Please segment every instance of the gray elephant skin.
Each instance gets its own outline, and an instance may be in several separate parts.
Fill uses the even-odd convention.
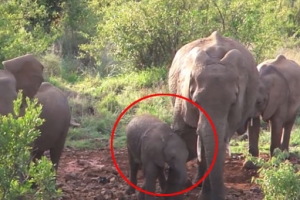
[[[231,137],[246,121],[249,117],[253,116],[253,112],[259,85],[259,78],[255,60],[250,52],[239,42],[221,35],[216,31],[207,37],[193,41],[181,47],[176,53],[169,71],[169,89],[171,93],[183,96],[192,100],[202,107],[211,118],[215,126],[218,137],[218,152],[215,164],[209,176],[204,180],[198,200],[225,200],[225,188],[223,178],[224,164],[226,148],[226,144],[229,144]],[[174,120],[172,126],[173,130],[184,139],[189,149],[189,160],[198,157],[198,172],[195,177],[198,181],[212,162],[215,151],[215,141],[212,128],[206,117],[195,106],[180,98],[173,98],[172,100],[174,115]]]
[[[157,178],[163,193],[172,193],[180,191],[184,189],[187,178],[186,164],[188,157],[188,151],[185,142],[176,134],[172,130],[168,125],[156,117],[148,114],[142,114],[134,117],[128,124],[126,128],[127,143],[130,171],[130,180],[133,184],[137,185],[137,173],[139,169],[142,169],[145,179],[145,181],[142,187],[145,191],[155,192]],[[139,200],[152,200],[157,199],[153,196],[139,192]],[[178,195],[176,196],[166,197],[163,199],[178,200],[183,200],[183,195]],[[165,163],[170,166],[169,173],[166,181],[164,171]],[[133,187],[129,186],[126,192],[128,194],[134,193],[135,189]]]
[[[288,59],[283,55],[278,55],[276,58],[267,60],[261,63],[257,67],[259,72],[260,82],[259,91],[255,111],[254,110],[255,116],[251,125],[248,125],[249,129],[249,151],[252,155],[257,157],[259,153],[258,145],[260,128],[260,115],[262,120],[271,124],[271,135],[270,154],[273,155],[275,148],[288,151],[291,131],[295,121],[300,104],[300,66],[292,60]]]
[[[23,115],[26,107],[25,97],[29,97],[30,99],[37,98],[39,103],[42,104],[42,111],[40,118],[45,119],[44,123],[40,126],[36,128],[40,129],[41,135],[34,141],[32,155],[32,160],[40,159],[45,150],[50,150],[50,157],[56,171],[57,170],[70,124],[71,115],[67,97],[57,88],[47,82],[44,82],[43,73],[44,66],[31,54],[27,54],[10,60],[8,60],[3,62],[5,70],[0,70],[0,88],[1,92],[0,97],[0,114],[5,115],[13,112],[13,100],[16,99],[18,90],[23,90],[23,100],[20,115]]]

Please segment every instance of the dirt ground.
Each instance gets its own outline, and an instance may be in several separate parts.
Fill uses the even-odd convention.
[[[136,196],[138,192],[130,196],[124,194],[127,184],[118,173],[112,161],[109,148],[105,149],[102,149],[90,151],[83,151],[68,149],[64,150],[58,172],[58,179],[57,183],[59,188],[63,189],[63,200],[100,200],[104,199],[119,200],[137,200]],[[260,190],[259,187],[251,183],[251,177],[257,175],[256,171],[243,169],[242,165],[244,161],[242,157],[238,155],[234,155],[231,159],[226,161],[225,168],[225,184],[227,188],[227,194],[226,199],[234,200],[236,199],[243,200],[254,199],[259,200],[263,199],[263,195]],[[126,149],[121,149],[119,150],[115,150],[115,155],[119,167],[122,171],[124,175],[128,177],[128,166],[127,153]],[[185,194],[185,200],[196,200],[199,192],[201,188],[196,188]],[[195,173],[196,167],[196,161],[187,163],[189,176],[191,179]],[[141,187],[143,180],[142,173],[139,173],[138,186]],[[160,191],[157,183],[157,191]]]

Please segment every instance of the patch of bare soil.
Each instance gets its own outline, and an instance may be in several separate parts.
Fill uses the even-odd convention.
[[[104,149],[89,151],[84,151],[65,149],[61,159],[61,161],[58,172],[58,178],[57,183],[59,188],[63,189],[63,200],[101,200],[105,199],[118,200],[136,200],[137,192],[131,196],[123,194],[128,185],[118,173],[112,161],[111,154],[109,149]],[[238,155],[225,162],[225,171],[224,175],[225,179],[225,184],[227,188],[227,194],[226,199],[231,200],[255,199],[259,200],[263,198],[263,196],[257,185],[251,183],[251,177],[256,175],[256,171],[243,169],[242,167],[244,160]],[[115,155],[119,167],[125,176],[129,176],[128,169],[129,169],[126,149],[121,149],[119,150],[115,150]],[[196,200],[200,190],[200,188],[196,188],[185,194],[185,200]],[[196,170],[196,161],[188,162],[187,164],[189,176],[191,180]],[[142,173],[139,173],[138,180],[138,186],[141,187],[143,180]],[[158,184],[157,185],[157,191],[160,191]]]

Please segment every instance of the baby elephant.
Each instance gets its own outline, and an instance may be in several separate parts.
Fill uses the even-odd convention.
[[[142,169],[145,179],[144,183],[142,187],[145,190],[151,192],[155,192],[157,177],[163,193],[172,193],[180,191],[184,189],[187,178],[186,165],[188,157],[188,151],[185,142],[176,134],[172,130],[168,125],[157,118],[147,114],[134,117],[129,123],[126,128],[127,140],[127,148],[129,157],[130,173],[130,181],[137,186],[137,173],[139,169]],[[139,200],[154,200],[156,197],[139,192]],[[170,166],[167,180],[165,180],[164,169],[166,163]],[[165,197],[165,199],[179,200],[183,199],[183,195],[176,195],[178,196]],[[130,194],[136,192],[133,187],[129,186],[125,194]]]

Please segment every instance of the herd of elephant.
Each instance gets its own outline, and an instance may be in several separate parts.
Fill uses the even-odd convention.
[[[234,134],[244,134],[248,129],[249,143],[249,152],[254,156],[259,156],[258,143],[260,128],[260,119],[271,123],[271,141],[270,150],[271,156],[275,148],[288,151],[291,130],[294,124],[300,104],[300,65],[282,55],[278,55],[275,59],[267,60],[258,65],[250,51],[237,41],[221,35],[215,30],[210,36],[193,41],[181,47],[176,53],[169,71],[168,85],[170,93],[180,95],[192,100],[203,108],[213,121],[218,138],[218,151],[214,166],[202,185],[198,200],[225,200],[225,188],[223,179],[224,163],[226,154],[229,150],[229,142]],[[203,176],[213,160],[215,151],[215,136],[209,121],[204,114],[195,106],[181,98],[172,97],[173,113],[173,122],[171,127],[152,115],[142,115],[134,117],[129,123],[126,128],[130,170],[130,180],[133,184],[137,183],[137,170],[142,169],[145,175],[144,190],[155,192],[155,184],[157,178],[163,193],[178,192],[185,188],[187,178],[186,163],[197,157],[198,169],[193,181],[195,184]],[[33,55],[27,54],[22,56],[3,62],[4,69],[0,71],[0,115],[6,115],[13,112],[13,101],[17,96],[19,90],[23,90],[23,99],[21,107],[20,116],[24,115],[27,106],[25,98],[37,98],[39,103],[43,105],[41,116],[46,121],[38,128],[42,134],[34,141],[32,153],[32,160],[41,158],[45,151],[50,150],[50,158],[56,170],[62,153],[71,121],[71,113],[67,97],[57,88],[44,80],[43,73],[44,67]],[[141,193],[138,196],[140,200],[152,200],[156,197]],[[165,199],[177,200],[183,199],[183,195],[165,197]],[[164,171],[165,163],[170,167],[166,177]],[[130,185],[125,193],[129,194],[135,191]]]
[[[258,143],[260,128],[260,119],[271,124],[271,139],[270,152],[272,156],[275,148],[288,151],[291,130],[294,124],[300,104],[300,65],[280,54],[274,59],[267,60],[257,65],[253,55],[242,44],[235,40],[221,35],[215,31],[210,36],[193,41],[181,47],[176,53],[169,71],[168,83],[170,93],[179,95],[192,100],[202,107],[212,120],[218,137],[218,153],[213,167],[207,178],[201,184],[201,191],[197,200],[225,200],[225,188],[223,178],[225,156],[230,154],[229,145],[231,139],[234,134],[244,134],[248,129],[249,145],[249,151],[254,157],[259,155]],[[173,109],[173,121],[171,127],[157,118],[147,114],[134,117],[127,126],[127,147],[129,156],[130,174],[130,180],[133,184],[137,183],[136,175],[138,170],[142,168],[145,178],[142,188],[155,193],[155,184],[157,178],[163,193],[172,193],[181,191],[186,188],[187,176],[186,162],[197,158],[198,169],[193,181],[195,184],[202,178],[214,159],[215,147],[215,138],[213,129],[205,114],[192,104],[182,98],[174,97],[172,101]],[[155,197],[140,192],[138,196],[141,200],[154,200]],[[181,195],[164,197],[165,199],[181,200],[185,197]],[[169,171],[165,176],[163,171],[165,162],[169,167]],[[129,194],[134,192],[134,188],[130,185],[125,193]]]

